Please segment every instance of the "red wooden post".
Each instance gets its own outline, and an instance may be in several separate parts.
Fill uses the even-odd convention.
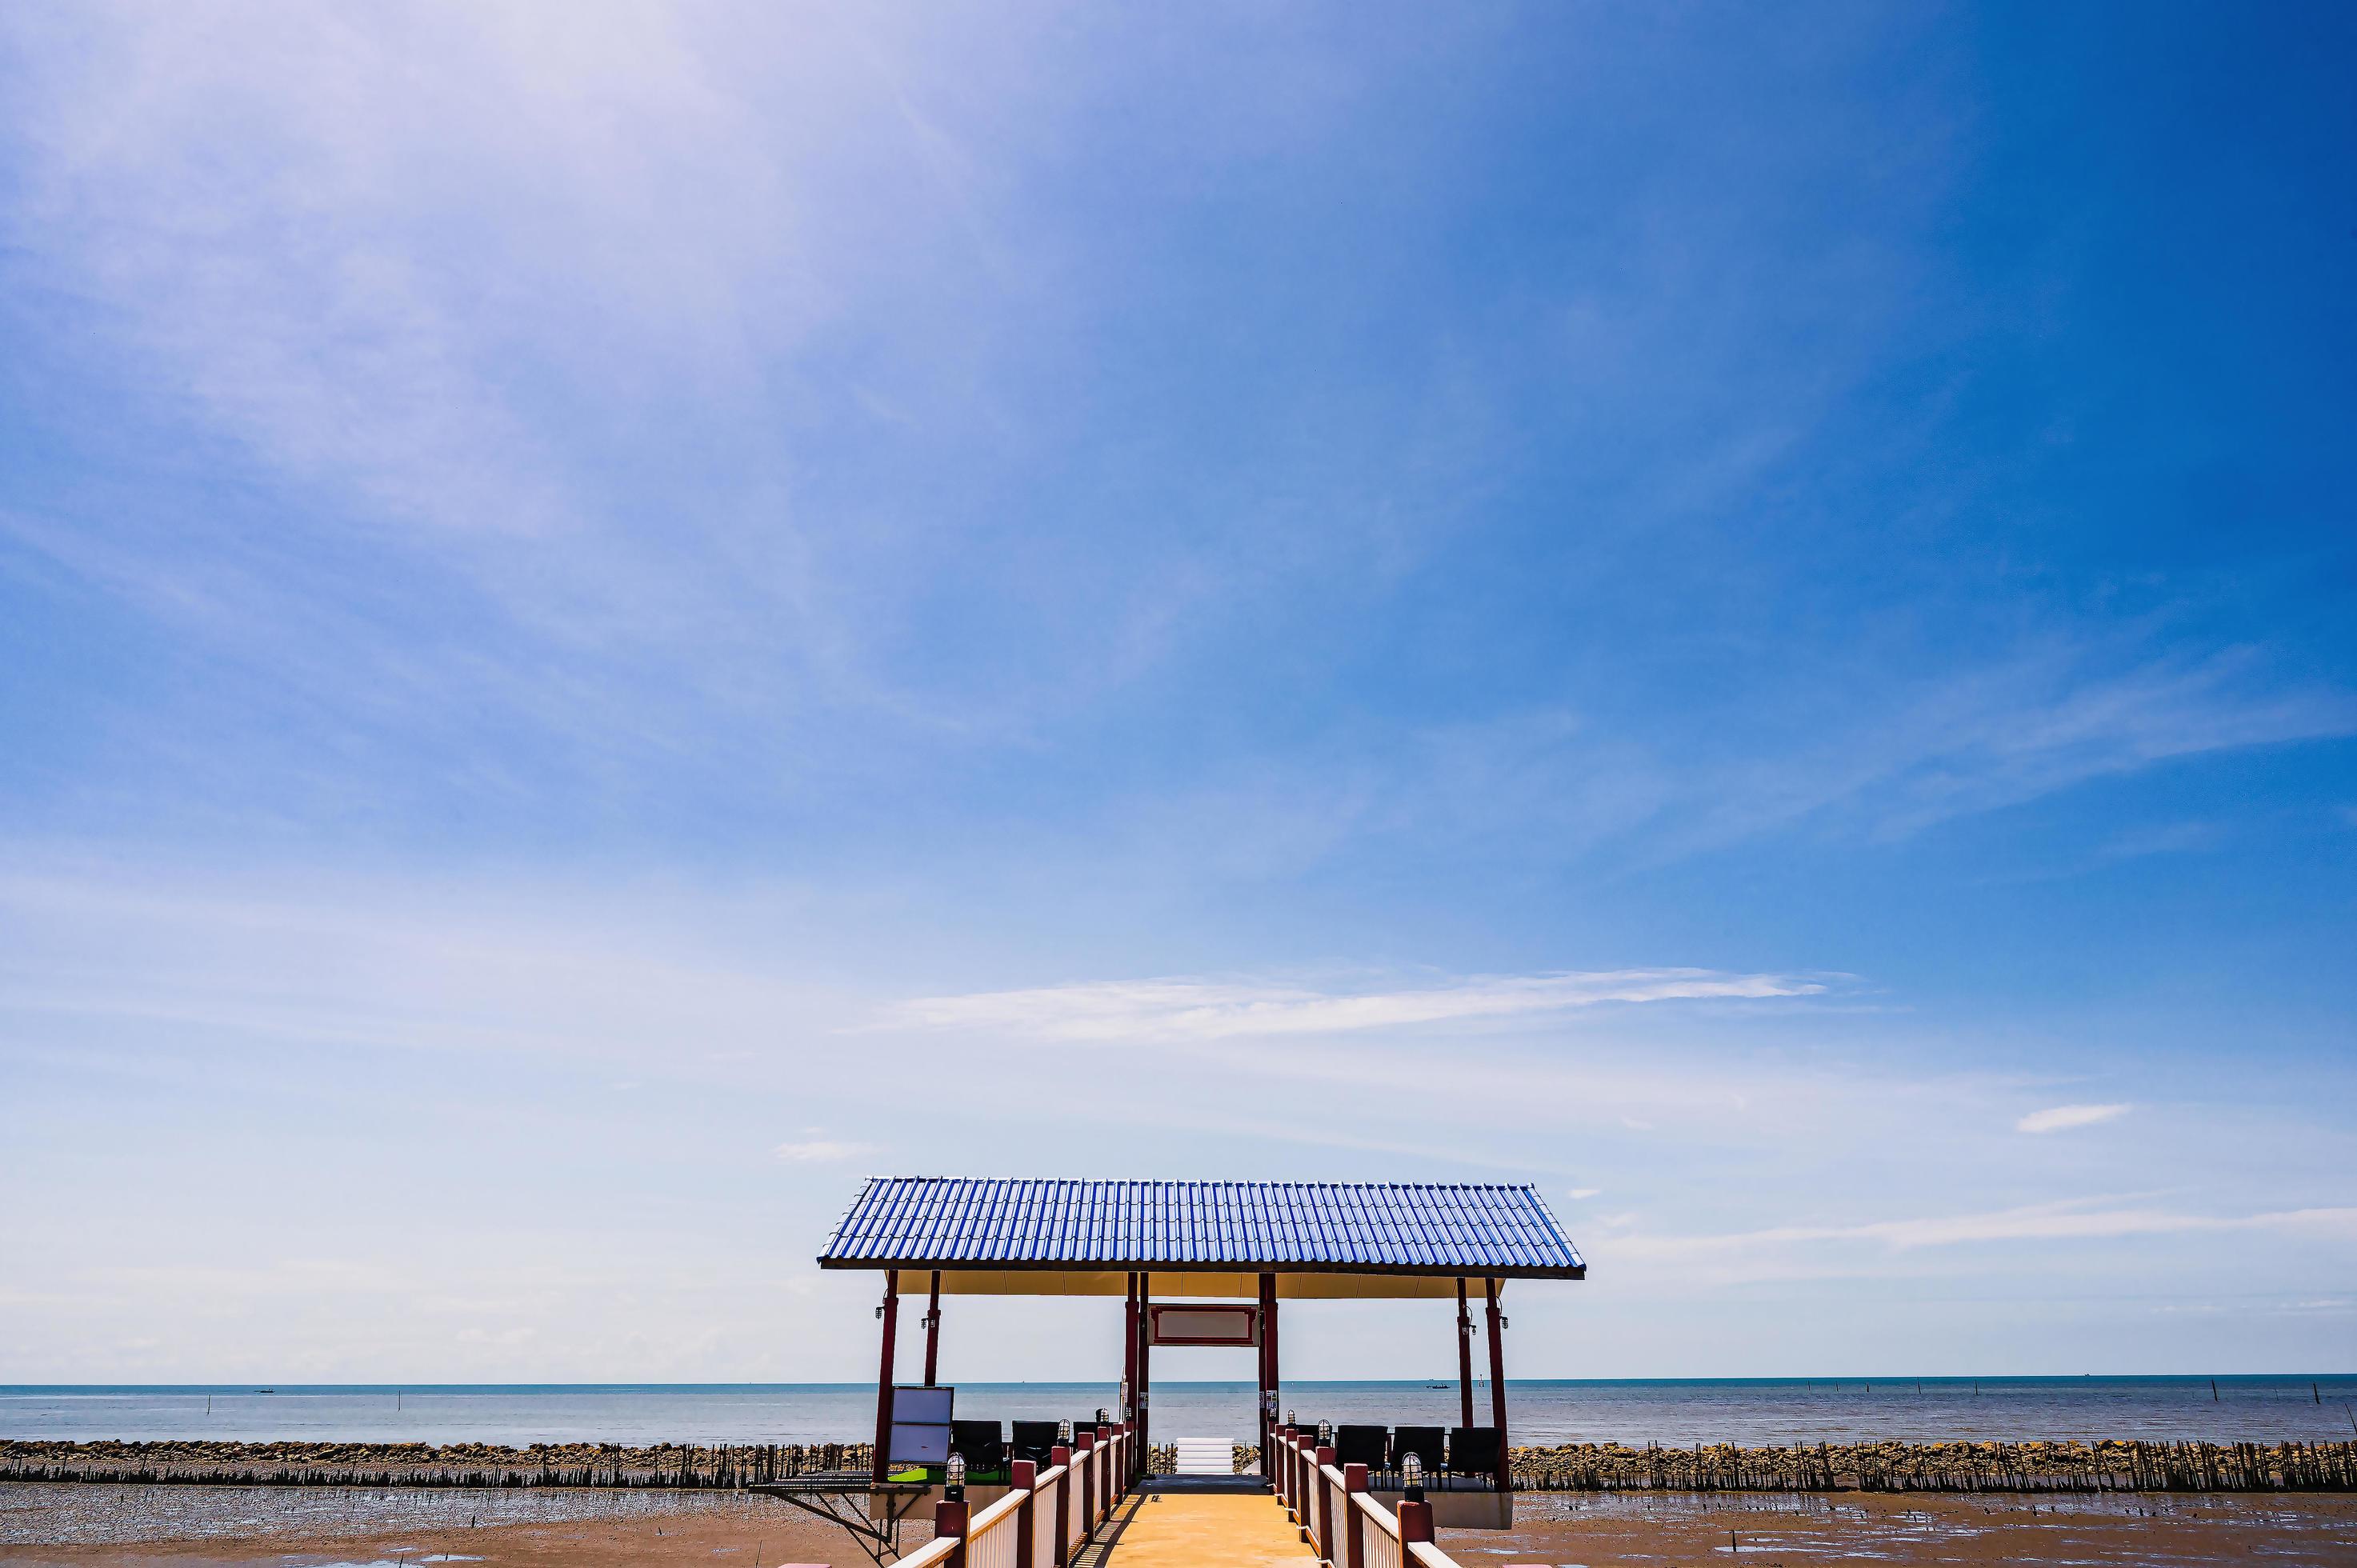
[[[1053,1508],[1054,1526],[1052,1568],[1066,1568],[1069,1553],[1072,1449],[1059,1444],[1051,1449],[1051,1466],[1059,1470]]]
[[[1271,1358],[1274,1342],[1274,1275],[1267,1273],[1259,1274],[1258,1390],[1259,1410],[1257,1417],[1261,1474],[1275,1488],[1278,1475],[1274,1447],[1275,1430],[1272,1412],[1274,1381],[1271,1373]]]
[[[1493,1277],[1485,1281],[1487,1295],[1486,1322],[1489,1337],[1489,1357],[1491,1385],[1492,1424],[1496,1432],[1497,1448],[1496,1487],[1501,1493],[1511,1491],[1511,1463],[1507,1418],[1507,1398],[1503,1373],[1501,1332],[1504,1321],[1500,1312],[1498,1282]]]
[[[1081,1474],[1080,1502],[1083,1538],[1092,1532],[1096,1520],[1094,1503],[1095,1466],[1093,1446],[1094,1434],[1093,1428],[1080,1428],[1075,1432],[1075,1464]]]
[[[1343,1531],[1343,1553],[1333,1557],[1334,1568],[1363,1568],[1365,1561],[1364,1516],[1356,1500],[1357,1496],[1368,1491],[1368,1473],[1365,1465],[1353,1463],[1343,1467],[1347,1520]]]
[[[1324,1469],[1334,1462],[1335,1450],[1330,1446],[1321,1444],[1314,1450],[1313,1488],[1317,1502],[1317,1535],[1320,1554],[1330,1561],[1334,1555],[1333,1506],[1329,1481]]]
[[[1280,1392],[1281,1380],[1278,1326],[1278,1309],[1275,1274],[1263,1275],[1266,1298],[1265,1312],[1269,1393],[1274,1396]],[[1272,1434],[1275,1430],[1275,1417],[1272,1412],[1270,1425]]]
[[[1035,1568],[1036,1493],[1038,1466],[1035,1461],[1018,1459],[1012,1462],[1010,1468],[1011,1487],[1022,1497],[1017,1510],[1015,1568]]]
[[[1133,1271],[1128,1273],[1124,1317],[1124,1365],[1123,1386],[1129,1407],[1117,1412],[1125,1422],[1135,1419],[1138,1407],[1138,1370],[1141,1314],[1138,1299],[1138,1274]]]
[[[1397,1507],[1396,1514],[1400,1527],[1400,1537],[1403,1548],[1415,1542],[1431,1542],[1435,1540],[1432,1508],[1426,1500],[1403,1500]]]
[[[964,1568],[966,1554],[964,1541],[969,1520],[968,1505],[963,1498],[952,1500],[945,1498],[935,1503],[935,1536],[940,1539],[954,1539],[959,1542],[944,1561],[952,1568]]]
[[[1150,1273],[1141,1272],[1138,1277],[1139,1336],[1136,1355],[1136,1374],[1134,1386],[1136,1456],[1134,1467],[1142,1477],[1150,1463],[1150,1351],[1152,1348]]]
[[[926,1325],[927,1335],[923,1380],[926,1387],[937,1387],[937,1375],[940,1318],[941,1271],[931,1271]]]
[[[882,1326],[877,1429],[872,1464],[872,1480],[881,1484],[888,1476],[893,1411],[893,1386],[898,1311],[897,1272],[888,1271],[880,1311]]]
[[[1460,1381],[1461,1427],[1471,1428],[1474,1422],[1472,1383],[1471,1343],[1473,1329],[1468,1299],[1467,1283],[1463,1277],[1457,1279],[1458,1357]]]

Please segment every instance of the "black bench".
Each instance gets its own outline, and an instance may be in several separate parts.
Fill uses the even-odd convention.
[[[998,1421],[953,1420],[951,1424],[951,1452],[964,1458],[969,1478],[977,1481],[985,1475],[1002,1477],[1007,1464],[1006,1447]]]
[[[1426,1473],[1437,1477],[1444,1472],[1443,1448],[1444,1430],[1437,1426],[1417,1426],[1401,1425],[1394,1430],[1390,1450],[1389,1467],[1394,1471],[1402,1470],[1406,1454],[1414,1453],[1418,1456]]]
[[[1059,1423],[1052,1421],[1017,1420],[1012,1423],[1012,1458],[1032,1461],[1043,1471],[1051,1466],[1052,1451],[1060,1443]]]
[[[1338,1426],[1334,1432],[1335,1464],[1340,1466],[1354,1464],[1363,1465],[1372,1472],[1380,1472],[1385,1467],[1389,1434],[1386,1428],[1379,1425],[1351,1424]]]
[[[1453,1475],[1494,1477],[1500,1455],[1499,1434],[1495,1427],[1456,1427],[1450,1429],[1448,1471]]]

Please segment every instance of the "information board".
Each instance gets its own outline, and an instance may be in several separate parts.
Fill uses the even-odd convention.
[[[1252,1305],[1149,1305],[1151,1343],[1159,1346],[1248,1347],[1259,1344],[1259,1309]]]
[[[893,1464],[944,1465],[949,1457],[954,1390],[951,1386],[894,1386],[889,1461]]]

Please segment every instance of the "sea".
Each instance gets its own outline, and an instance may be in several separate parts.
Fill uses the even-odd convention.
[[[1509,1427],[1512,1442],[1757,1445],[1873,1441],[2128,1439],[2282,1442],[2357,1438],[2357,1374],[2308,1376],[1508,1380]],[[224,1385],[0,1387],[0,1439],[294,1441],[762,1444],[864,1440],[875,1428],[873,1384]],[[1456,1384],[1422,1381],[1287,1382],[1280,1395],[1286,1413],[1301,1423],[1456,1424],[1461,1412]],[[1254,1391],[1251,1383],[1165,1381],[1150,1391],[1153,1435],[1252,1438]],[[1118,1399],[1109,1383],[973,1383],[955,1388],[954,1412],[960,1418],[1086,1420]],[[1476,1423],[1489,1423],[1490,1388],[1476,1384]]]

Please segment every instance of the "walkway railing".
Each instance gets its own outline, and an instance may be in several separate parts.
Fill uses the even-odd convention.
[[[1277,1433],[1275,1483],[1279,1498],[1323,1561],[1337,1568],[1457,1568],[1455,1562],[1434,1543],[1430,1504],[1405,1500],[1395,1513],[1369,1495],[1367,1466],[1356,1463],[1337,1468],[1333,1451],[1289,1428]]]
[[[1128,1423],[1077,1433],[1072,1446],[1054,1448],[1049,1467],[1042,1472],[1030,1461],[1015,1461],[1009,1492],[972,1518],[965,1501],[943,1499],[936,1504],[935,1540],[897,1562],[896,1568],[1067,1568],[1129,1489],[1130,1456],[1135,1436]]]

